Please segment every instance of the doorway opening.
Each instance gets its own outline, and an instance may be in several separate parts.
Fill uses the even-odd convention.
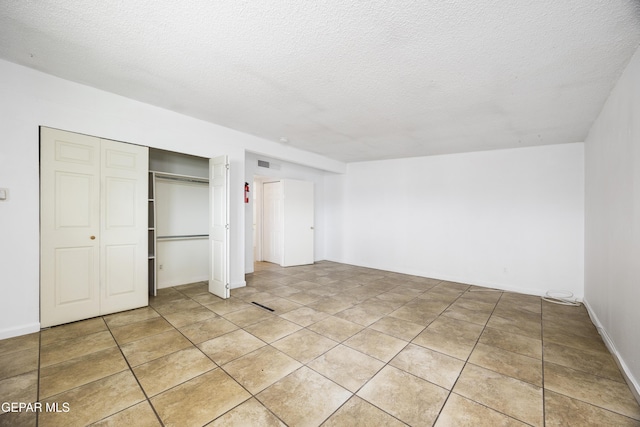
[[[149,221],[155,225],[149,228],[149,247],[156,259],[149,258],[150,293],[154,295],[158,289],[207,280],[210,292],[222,298],[229,298],[228,273],[228,232],[229,226],[228,203],[228,160],[226,156],[219,156],[212,159],[157,149],[150,149],[149,160],[150,189],[155,197],[149,199]]]
[[[266,261],[285,267],[290,266],[314,264],[314,241],[315,237],[314,216],[314,186],[313,182],[290,179],[278,179],[262,176],[254,176],[253,185],[254,189],[253,202],[253,246],[254,262]]]

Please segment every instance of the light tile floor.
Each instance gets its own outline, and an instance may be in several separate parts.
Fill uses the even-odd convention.
[[[5,412],[0,415],[0,426],[204,426],[460,426],[530,425],[535,426],[640,426],[640,408],[584,309],[550,304],[536,297],[322,261],[312,266],[281,268],[267,263],[256,264],[256,272],[247,276],[248,287],[233,290],[231,299],[222,300],[208,293],[204,282],[161,290],[148,307],[43,330],[39,333],[0,341],[0,402],[42,402],[43,412]],[[44,411],[46,405],[58,408],[59,412]],[[252,302],[274,309],[268,311]]]

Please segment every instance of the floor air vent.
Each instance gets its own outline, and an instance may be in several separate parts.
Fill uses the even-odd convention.
[[[252,304],[256,305],[271,312],[274,312],[274,309],[270,308],[266,306],[256,302],[252,302]]]

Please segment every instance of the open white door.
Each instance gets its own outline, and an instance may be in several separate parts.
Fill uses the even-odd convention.
[[[283,210],[284,214],[283,229],[283,253],[281,266],[283,267],[314,264],[314,186],[313,182],[286,179],[282,180],[283,188]]]
[[[228,196],[228,182],[229,166],[228,159],[226,155],[210,159],[209,188],[210,193],[209,202],[210,221],[209,240],[210,253],[209,274],[209,292],[221,298],[227,299],[230,294],[228,279],[229,264],[228,259],[229,209]]]
[[[279,265],[283,265],[283,236],[284,232],[283,191],[283,186],[281,180],[274,182],[265,182],[263,186],[263,251],[262,255],[264,261],[274,263]]]
[[[275,182],[267,182],[263,183],[262,237],[263,261],[275,263],[284,267],[314,264],[314,183],[290,179],[285,179]]]

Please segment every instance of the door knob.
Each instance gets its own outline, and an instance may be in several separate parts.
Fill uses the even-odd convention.
[[[90,239],[92,240],[95,240],[96,237],[92,235],[91,237],[90,235]]]

